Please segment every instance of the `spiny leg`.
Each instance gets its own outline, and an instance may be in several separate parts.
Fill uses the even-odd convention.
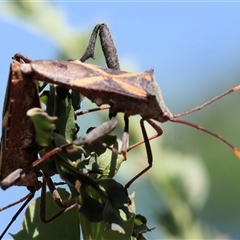
[[[110,146],[100,140],[100,139],[108,134],[114,130],[118,122],[118,121],[115,115],[114,117],[111,116],[110,120],[106,122],[95,128],[86,135],[86,137],[78,139],[74,141],[74,144],[79,145],[89,145],[97,141],[102,144],[102,146],[110,150],[114,153],[119,155],[123,154],[125,159],[126,159],[126,151],[123,149],[125,145],[128,146],[128,141],[129,135],[128,137],[128,132],[124,131],[122,143],[123,145],[121,151]],[[125,129],[128,128],[128,124],[127,126],[125,121]]]
[[[102,145],[107,148],[109,149],[116,154],[121,155],[123,155],[125,161],[127,158],[126,153],[128,152],[129,146],[129,117],[125,115],[124,116],[124,131],[122,137],[122,144],[121,151],[118,151],[117,149],[107,146],[107,144],[103,143]],[[131,150],[133,148],[132,146]],[[111,114],[110,115],[111,117]]]
[[[109,133],[116,127],[117,122],[116,121],[116,116],[112,119],[113,116],[110,115],[110,120],[104,123],[98,127],[91,131],[95,131],[90,135],[89,134],[79,142],[77,144],[79,145],[90,144],[98,140],[91,138],[97,133],[101,133],[102,131],[101,137],[108,134]],[[81,111],[76,113],[76,116],[78,116],[86,114],[97,111],[106,110],[110,109],[109,105],[105,107],[101,107],[85,110]],[[118,150],[107,145],[106,143],[102,142],[101,141],[102,146],[110,150],[116,154],[122,154],[123,151],[118,151]],[[125,124],[125,129],[126,127],[126,122]],[[110,132],[108,132],[109,130]]]

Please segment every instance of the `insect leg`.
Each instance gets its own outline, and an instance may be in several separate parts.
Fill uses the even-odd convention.
[[[162,135],[163,132],[162,129],[151,120],[149,119],[143,119],[143,118],[140,120],[140,124],[144,140],[137,143],[129,147],[127,151],[128,151],[144,142],[146,150],[148,162],[149,165],[140,172],[128,182],[125,186],[126,189],[138,178],[146,172],[152,167],[153,159],[152,152],[149,140],[151,140]],[[144,121],[147,121],[157,132],[157,134],[149,138],[148,138],[146,130],[144,125]]]
[[[149,119],[145,119],[145,121],[146,121],[151,125],[153,129],[155,129],[157,133],[154,135],[148,138],[149,141],[154,139],[162,135],[163,134],[163,130],[155,123],[151,120]],[[144,140],[140,141],[134,144],[129,147],[128,146],[127,152],[128,152],[134,148],[144,143]]]
[[[116,117],[112,117],[109,121],[105,122],[91,131],[83,138],[78,139],[74,141],[74,144],[79,145],[89,145],[98,140],[104,136],[108,134],[114,129],[115,129],[116,125],[117,125],[118,121]]]
[[[95,27],[90,38],[88,46],[85,52],[81,58],[80,61],[84,62],[88,59],[90,58],[94,58],[94,51],[98,32],[100,33],[99,34],[102,50],[104,54],[105,58],[108,68],[113,69],[120,70],[120,66],[116,47],[110,32],[109,29],[106,24],[99,24],[95,26]]]
[[[29,197],[26,200],[19,209],[14,215],[12,218],[12,219],[6,227],[2,233],[0,237],[1,240],[5,234],[12,224],[17,218],[22,211],[28,204],[33,198],[35,194],[35,191],[30,192],[27,196]]]
[[[129,119],[125,114],[124,117],[124,123],[125,121],[124,131],[122,137],[122,143],[121,152],[123,155],[125,160],[127,159],[126,154],[128,150],[129,144]]]
[[[18,204],[25,201],[29,198],[32,193],[30,191],[27,195],[16,201],[12,203],[7,205],[7,206],[0,208],[0,212],[5,210]]]
[[[80,111],[81,112],[76,112],[75,115],[78,116],[93,112],[97,111],[106,110],[107,110],[111,107],[107,106],[106,107],[102,107],[94,108],[86,110]]]
[[[62,199],[50,177],[45,173],[43,173],[43,185],[41,191],[40,211],[40,220],[44,223],[48,223],[52,221],[58,217],[59,216],[77,206],[78,206],[78,203],[69,203],[71,199],[71,194],[69,197],[65,205],[62,200]],[[49,219],[46,219],[46,213],[45,215],[46,205],[46,184],[52,194],[53,199],[56,204],[61,208],[64,208]]]
[[[4,179],[0,182],[0,187],[4,190],[5,190],[11,186],[19,179],[25,177],[27,173],[29,173],[32,169],[40,164],[50,157],[53,156],[64,149],[72,145],[71,143],[69,144],[65,144],[60,147],[58,147],[45,154],[44,156],[36,160],[24,168],[19,168],[14,171],[11,173]]]

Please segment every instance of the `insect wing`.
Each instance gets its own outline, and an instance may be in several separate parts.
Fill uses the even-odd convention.
[[[143,90],[137,86],[135,86],[131,83],[130,79],[135,80],[131,82],[139,82],[139,79],[143,77],[147,73],[129,73],[116,70],[105,69],[94,65],[82,63],[79,61],[50,61],[45,60],[41,61],[34,61],[29,64],[22,64],[21,71],[25,74],[29,74],[35,79],[50,83],[58,84],[78,91],[92,100],[96,95],[96,93],[101,96],[107,94],[108,95],[108,99],[113,97],[114,99],[115,94],[123,96],[126,96],[143,100],[147,98],[147,93]]]

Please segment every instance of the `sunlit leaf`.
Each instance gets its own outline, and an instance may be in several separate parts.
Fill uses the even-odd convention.
[[[75,114],[71,101],[70,97],[69,90],[63,87],[56,86],[54,85],[50,85],[50,89],[48,92],[48,99],[47,106],[46,110],[49,115],[53,116],[57,116],[57,119],[55,123],[57,131],[67,139],[70,141],[74,140],[76,136],[76,129]]]
[[[55,127],[54,121],[58,118],[49,116],[43,109],[39,108],[31,108],[27,113],[27,114],[32,120],[34,124],[36,133],[36,137],[35,139],[37,144],[44,147],[48,146],[51,140],[51,137]]]
[[[98,174],[97,178],[113,178],[117,173],[120,168],[123,161],[125,161],[125,159],[123,155],[114,153],[112,150],[108,149],[106,149],[104,153],[97,157],[97,163],[99,167],[103,170],[103,174]],[[114,143],[112,145],[108,145],[111,147],[119,151],[121,150],[122,143],[121,140],[120,140],[116,138]]]
[[[117,225],[113,224],[113,226],[112,226],[115,230],[107,229],[105,224],[103,221],[99,223],[91,223],[91,225],[92,239],[111,240],[123,240],[130,239],[132,235],[134,217],[133,217],[126,221],[123,221],[122,224],[122,229],[124,229],[125,234],[118,232],[120,231],[114,231],[118,229],[116,229]]]
[[[142,239],[146,239],[143,234],[147,232],[149,232],[155,229],[156,227],[151,228],[147,227],[147,221],[146,217],[140,214],[137,214],[135,217],[134,221],[134,225],[133,236],[137,238],[138,240]]]
[[[103,214],[104,204],[101,203],[95,199],[91,197],[87,191],[85,186],[84,185],[80,187],[81,199],[81,207],[79,211],[82,214],[91,222],[99,222],[103,220]]]
[[[15,240],[30,239],[42,240],[43,239],[60,239],[64,240],[69,239],[73,239],[80,240],[80,229],[78,217],[78,212],[76,208],[71,209],[57,218],[51,222],[46,224],[41,222],[39,218],[40,198],[35,199],[29,206],[26,211],[22,230],[15,234],[10,234]],[[48,192],[46,196],[47,197],[46,206],[46,214],[47,218],[52,216],[61,210],[54,202],[50,193]],[[67,199],[69,195],[65,189],[58,189],[58,190],[63,199]]]
[[[105,136],[98,142],[96,142],[90,145],[85,147],[85,150],[89,152],[89,153],[93,152],[97,155],[96,160],[97,166],[103,171],[102,174],[93,174],[91,175],[92,177],[101,179],[102,178],[113,178],[117,173],[123,161],[125,160],[122,154],[118,154],[111,150],[103,146],[102,143],[104,143],[108,146],[120,152],[122,144],[121,140],[119,140],[115,134],[110,133],[106,136]],[[87,132],[88,132],[94,128],[89,128]]]
[[[103,217],[105,224],[105,228],[108,229],[108,228],[113,231],[116,231],[122,234],[125,234],[125,232],[123,228],[123,224],[119,216],[117,216],[117,211],[115,210],[114,209],[110,203],[110,201],[107,201],[105,205],[103,213]]]

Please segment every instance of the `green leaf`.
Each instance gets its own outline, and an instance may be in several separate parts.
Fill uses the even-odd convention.
[[[111,229],[106,229],[105,223],[103,221],[99,223],[91,223],[92,232],[91,230],[92,235],[92,239],[103,240],[123,240],[130,239],[132,235],[134,217],[133,217],[126,221],[123,221],[122,224],[122,228],[123,228],[125,233],[124,234],[117,231],[109,230]],[[113,225],[112,227],[116,230],[117,230],[117,225]]]
[[[82,154],[85,154],[84,149],[78,146],[72,145],[71,147],[71,145],[67,148],[72,151],[70,152],[64,151],[60,152],[48,159],[42,163],[42,170],[48,174],[50,176],[54,175],[55,174],[59,174],[62,179],[66,181],[69,185],[70,188],[75,186],[75,181],[76,183],[77,178],[68,173],[69,171],[70,170],[66,170],[64,166],[62,166],[62,163],[65,162],[65,164],[69,165],[69,167],[78,166],[78,163],[81,162],[81,158]],[[56,147],[60,147],[68,143],[65,138],[61,135],[57,133],[54,132],[52,137],[52,141],[47,148],[43,149],[40,154],[42,156],[48,152],[56,148]],[[72,194],[76,195],[76,189],[75,192],[71,191]],[[70,172],[71,174],[71,169]]]
[[[109,198],[109,200],[113,208],[117,209],[117,210],[124,207],[126,205],[130,203],[130,200],[127,193],[126,189],[119,183],[113,179],[100,179],[102,180],[97,180],[97,181],[105,190]]]
[[[63,87],[56,86],[54,85],[50,85],[50,90],[48,93],[48,97],[47,108],[46,110],[49,115],[53,116],[57,116],[57,119],[55,123],[57,131],[67,139],[67,140],[72,141],[76,138],[76,129],[75,114],[70,97],[69,90]]]
[[[109,178],[113,178],[117,173],[123,161],[125,161],[125,157],[124,159],[123,155],[114,153],[113,151],[109,149],[105,149],[105,153],[97,157],[96,162],[99,167],[103,170],[103,174],[98,174],[97,177],[98,179]],[[108,145],[111,147],[119,151],[121,150],[122,142],[122,141],[116,138],[115,137],[115,141],[112,145]]]
[[[105,224],[105,229],[110,229],[114,231],[116,231],[122,234],[125,234],[125,232],[123,228],[123,224],[120,218],[117,214],[118,214],[118,210],[117,212],[112,206],[110,202],[111,201],[107,201],[104,208],[103,215],[104,220]]]
[[[55,128],[55,126],[54,121],[58,118],[49,116],[43,109],[39,108],[33,108],[29,110],[28,109],[27,115],[31,118],[33,122],[35,127],[36,135],[35,139],[37,144],[43,147],[44,147],[48,146],[51,140],[51,137]]]
[[[40,98],[41,102],[47,106],[48,100],[49,91],[45,91],[47,90],[44,91],[41,93]]]
[[[94,152],[99,156],[104,153],[106,152],[107,148],[102,145],[102,143],[104,143],[108,146],[110,146],[116,143],[117,139],[117,136],[115,134],[111,133],[107,135],[102,137],[99,141],[92,143],[92,144],[85,147],[86,151],[90,152]],[[87,131],[86,133],[88,133],[94,129],[94,127],[90,127]]]
[[[81,155],[86,153],[82,147],[73,145],[67,149],[71,149],[71,152],[63,151],[57,154],[56,156],[60,155],[64,157],[70,161],[72,162],[76,161],[81,160]],[[53,139],[52,142],[53,143],[49,148],[48,150],[51,150],[57,147],[60,147],[65,144],[70,143],[63,136],[59,134],[54,132],[52,138]]]
[[[87,219],[91,224],[95,222],[100,221],[104,222],[104,225],[101,225],[102,229],[98,229],[99,225],[92,225],[92,232],[100,231],[105,234],[104,230],[109,229],[118,232],[118,234],[125,234],[126,231],[124,227],[126,222],[130,219],[134,218],[134,214],[129,213],[126,206],[129,204],[129,199],[126,191],[123,186],[119,183],[112,179],[102,179],[96,181],[105,191],[108,197],[108,200],[103,200],[98,196],[90,189],[86,190],[85,186],[81,186],[80,190],[82,203],[82,206],[80,210],[80,213],[84,214]],[[127,228],[133,228],[133,221],[130,227],[130,221],[127,225]],[[127,212],[127,215],[120,210],[122,209]],[[124,219],[120,216],[125,215]],[[115,235],[110,234],[112,238]],[[84,219],[82,219],[85,223]]]
[[[148,228],[146,224],[147,224],[147,220],[146,217],[140,214],[137,214],[135,217],[134,221],[134,225],[133,236],[137,238],[138,239],[146,239],[143,234],[144,233],[149,232],[155,229],[156,227],[156,226],[152,228]]]
[[[70,210],[58,217],[49,223],[46,224],[41,222],[39,218],[40,198],[38,198],[32,202],[27,209],[25,215],[23,225],[23,229],[15,234],[11,234],[14,240],[31,239],[39,240],[50,239],[56,239],[60,240],[73,239],[80,240],[80,227],[78,217],[78,212],[76,208]],[[61,210],[53,201],[49,191],[46,196],[47,197],[46,206],[46,212],[47,218],[49,218]],[[69,193],[65,189],[57,188],[63,199],[68,199]]]
[[[97,163],[97,159],[98,159],[97,155],[93,152],[94,153],[90,153],[89,156],[85,157],[86,158],[82,160],[82,161],[78,163],[77,167],[78,169],[82,169],[84,168],[88,170],[89,171],[89,175],[94,178],[95,178],[96,172],[99,173],[102,173],[103,169],[99,167],[99,165]],[[99,174],[101,175],[103,174]],[[92,173],[93,172],[95,173]]]
[[[80,105],[84,98],[84,96],[78,92],[73,90],[71,93],[72,104],[75,111],[79,110],[80,109]]]
[[[112,133],[111,133],[106,136],[104,136],[101,140],[101,142],[96,142],[84,148],[88,153],[93,152],[97,155],[96,159],[96,163],[103,172],[102,174],[91,174],[92,177],[97,179],[106,178],[113,178],[117,173],[123,161],[125,161],[123,155],[115,153],[111,150],[103,146],[102,143],[104,143],[108,146],[120,152],[121,151],[122,141],[118,139],[116,135]],[[93,127],[88,129],[87,133],[93,129],[95,129]]]
[[[84,186],[83,184],[80,188],[81,199],[82,201],[81,207],[79,211],[82,214],[91,222],[99,222],[103,220],[103,214],[104,204],[101,203],[95,199],[91,197],[87,191],[85,184]]]

